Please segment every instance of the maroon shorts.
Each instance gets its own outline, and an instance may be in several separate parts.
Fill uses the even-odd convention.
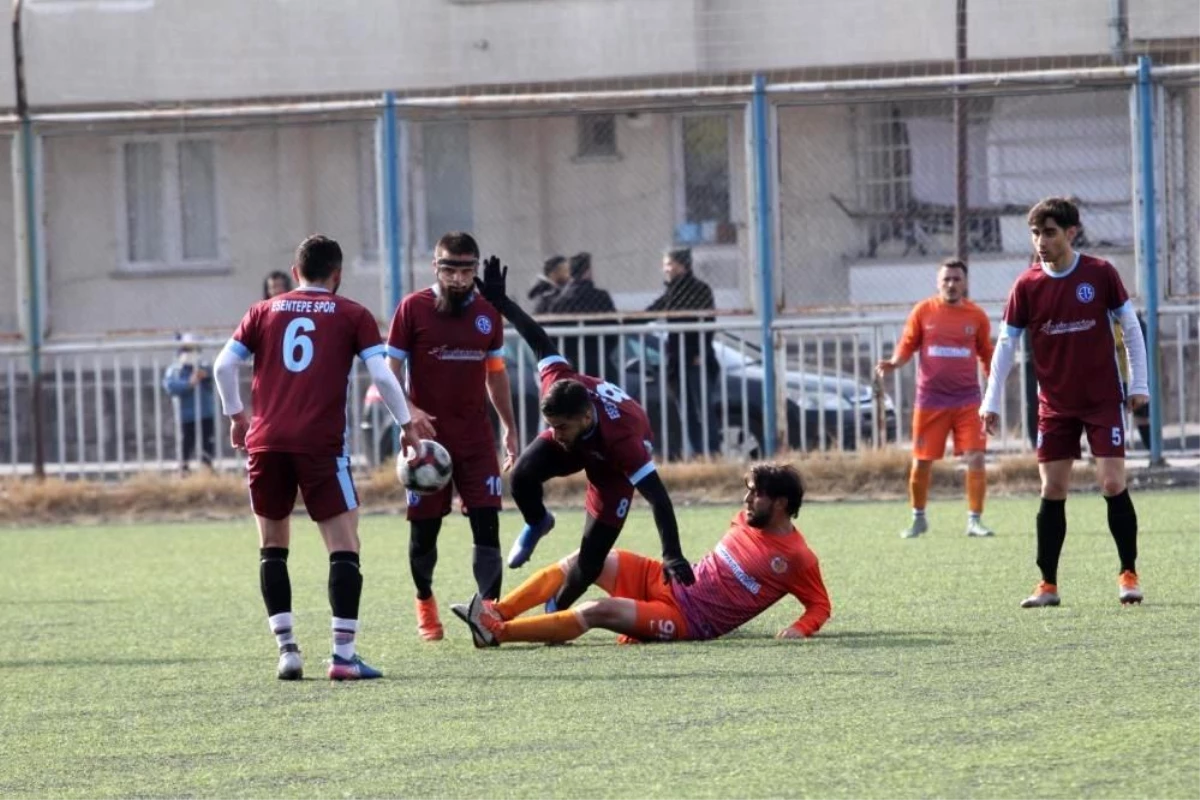
[[[1081,455],[1080,437],[1086,433],[1092,455],[1098,458],[1125,458],[1125,418],[1122,406],[1115,405],[1110,408],[1098,409],[1082,415],[1047,415],[1043,406],[1039,408],[1037,439],[1037,457],[1039,462],[1080,459]]]
[[[552,430],[542,431],[538,438],[546,440],[553,446],[546,450],[554,455],[552,475],[564,476],[584,471],[588,480],[585,501],[585,511],[595,519],[618,530],[622,529],[632,500],[634,488],[627,478],[594,462],[590,462],[581,455],[567,450],[554,442]]]
[[[420,495],[408,491],[406,517],[410,521],[445,517],[451,512],[453,491],[457,491],[465,510],[476,508],[501,508],[502,485],[495,443],[490,439],[468,445],[441,439],[437,440],[448,450],[452,460],[452,481],[435,494]]]
[[[302,496],[305,507],[312,521],[321,522],[358,507],[358,498],[349,467],[349,460],[344,457],[267,451],[249,453],[248,462],[248,482],[252,509],[256,515],[274,520],[286,519],[293,511],[298,489]]]

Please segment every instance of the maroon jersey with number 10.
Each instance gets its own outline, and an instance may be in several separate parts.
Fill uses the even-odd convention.
[[[1129,299],[1119,275],[1110,262],[1079,253],[1074,266],[1061,274],[1052,273],[1036,263],[1019,276],[1012,289],[1003,314],[1004,323],[1012,328],[1029,329],[1042,416],[1085,416],[1097,410],[1121,406],[1123,397],[1111,321],[1113,316]]]
[[[355,356],[365,359],[385,353],[377,322],[370,312],[354,301],[315,287],[303,287],[252,305],[232,336],[233,349],[243,358],[254,356],[251,404],[253,416],[246,442],[248,453],[267,451],[339,456],[347,453],[346,412],[350,370]]]

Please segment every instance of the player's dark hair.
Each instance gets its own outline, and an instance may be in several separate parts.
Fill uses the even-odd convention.
[[[541,413],[547,417],[579,417],[587,411],[591,403],[589,392],[583,384],[571,379],[563,379],[552,384],[543,396],[540,406]]]
[[[591,267],[591,255],[587,252],[581,252],[572,256],[569,261],[569,266],[570,274],[573,279],[578,279],[590,271]]]
[[[271,282],[277,280],[283,281],[285,287],[285,291],[291,291],[292,287],[292,283],[291,276],[285,272],[280,270],[275,270],[268,273],[265,277],[263,283],[263,300],[270,299],[269,291]]]
[[[543,266],[543,274],[548,277],[562,264],[567,262],[567,257],[557,254],[545,259]]]
[[[1046,219],[1053,219],[1061,229],[1066,229],[1072,227],[1078,227],[1080,223],[1079,211],[1077,205],[1069,199],[1060,197],[1050,197],[1040,201],[1031,208],[1028,214],[1027,221],[1030,226],[1042,226]]]
[[[480,250],[476,241],[469,233],[462,231],[455,231],[444,234],[438,241],[434,253],[441,252],[447,255],[480,257]]]
[[[939,264],[939,268],[953,268],[962,270],[964,276],[968,276],[968,267],[966,263],[960,259],[948,258]]]
[[[804,492],[803,481],[795,467],[790,464],[777,462],[757,463],[745,474],[747,485],[752,481],[757,491],[772,500],[782,498],[786,498],[788,515],[795,518],[802,505]]]
[[[295,254],[295,263],[301,275],[306,281],[319,282],[327,279],[342,266],[343,254],[339,244],[334,240],[321,234],[315,234],[306,238],[298,247]]]
[[[683,267],[690,272],[692,268],[692,251],[690,248],[668,249],[665,254],[668,259]]]

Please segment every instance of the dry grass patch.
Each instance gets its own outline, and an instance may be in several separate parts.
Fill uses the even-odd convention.
[[[197,473],[185,478],[145,473],[117,482],[12,479],[0,482],[0,523],[12,525],[94,522],[104,520],[180,520],[237,518],[248,513],[245,480],[242,475]],[[805,477],[808,496],[814,499],[893,499],[906,497],[910,455],[899,451],[872,451],[859,454],[814,454],[785,456]],[[738,503],[743,496],[746,464],[710,461],[660,465],[660,472],[676,503]],[[1031,456],[1003,458],[989,465],[989,490],[995,494],[1036,493],[1039,485],[1036,462]],[[389,465],[355,477],[365,511],[396,512],[404,509],[404,495]],[[586,479],[580,474],[550,481],[545,490],[548,504],[581,506]],[[959,496],[963,490],[963,476],[954,461],[936,463],[931,490],[935,496]],[[1094,485],[1094,468],[1083,463],[1075,470],[1075,486],[1083,489]]]

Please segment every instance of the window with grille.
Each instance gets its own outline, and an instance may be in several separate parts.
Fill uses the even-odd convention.
[[[577,158],[609,158],[618,156],[617,145],[616,118],[611,114],[590,114],[577,117]]]
[[[676,220],[675,241],[680,244],[727,244],[736,241],[736,229],[731,221],[731,206],[730,115],[712,114],[683,115],[677,119],[676,168]]]
[[[122,142],[120,150],[124,217],[120,232],[123,240],[122,259],[128,268],[170,268],[214,265],[220,261],[220,225],[217,196],[217,163],[215,142],[205,139],[161,137]]]

